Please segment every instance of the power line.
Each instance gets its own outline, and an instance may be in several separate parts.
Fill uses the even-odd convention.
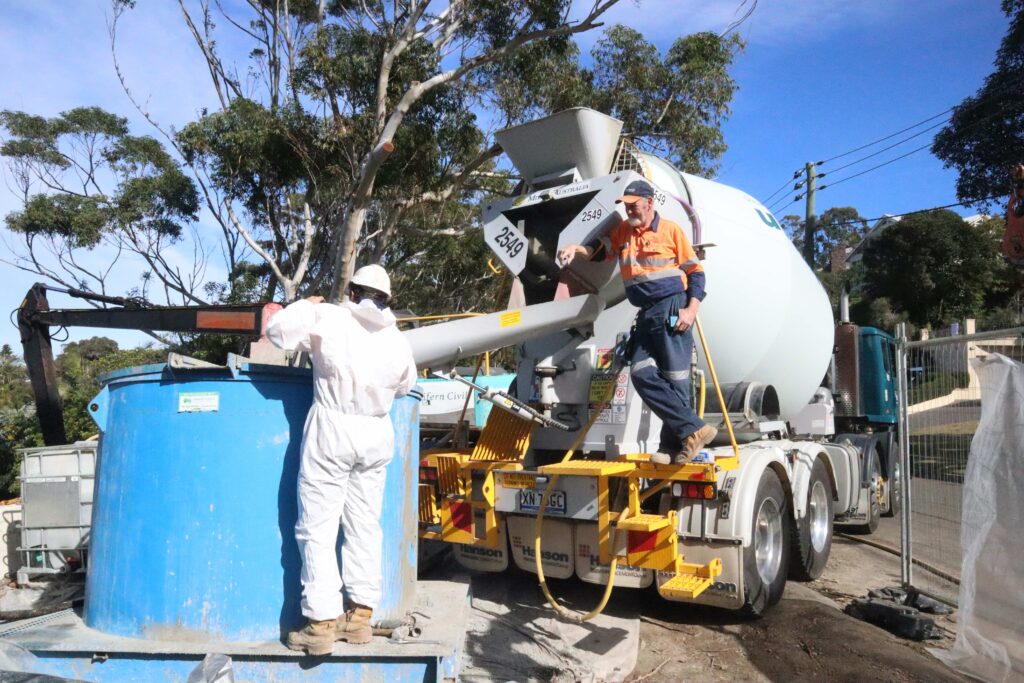
[[[929,143],[889,160],[860,172],[854,174],[840,179],[829,184],[822,185],[819,190],[833,187],[846,181],[863,175],[883,167],[921,151],[930,148],[933,143]]]
[[[911,151],[870,168],[828,184],[822,185],[818,190],[823,190],[827,187],[832,187],[846,181],[873,171],[918,152],[931,147],[933,143],[928,143]],[[962,130],[966,130],[979,125],[995,117],[1000,115],[1014,103],[1012,102],[1007,102],[990,114],[979,119],[963,127]],[[849,166],[857,162],[852,162],[841,168]],[[906,140],[911,139],[916,136],[912,136]]]
[[[945,125],[949,119],[945,119],[920,131],[891,145],[885,147],[878,151],[855,160],[836,168],[830,170],[829,173],[835,173],[842,170],[883,153],[930,131],[937,127]]]
[[[800,176],[800,170],[794,171],[792,180],[787,179],[783,184],[764,200],[763,199],[761,203],[766,206],[770,200],[782,190],[789,186],[790,182],[791,182]]]
[[[923,209],[911,211],[900,214],[887,214],[879,217],[871,218],[863,218],[832,224],[837,227],[862,223],[867,224],[887,218],[901,218],[912,215],[961,206],[965,206],[998,198],[1004,195],[998,194],[976,200],[964,201]]]
[[[821,165],[826,163],[849,155],[872,146],[913,129],[938,117],[943,116],[952,111],[952,107],[940,113],[927,118],[912,125],[869,143],[860,146],[838,155],[828,158],[818,164]]]
[[[937,118],[945,116],[961,105],[955,105],[944,111],[929,117],[909,126],[879,139],[826,159],[817,165],[822,165],[826,163],[849,155],[880,143],[916,128]],[[1010,92],[1016,93],[1020,85],[1013,83],[1009,83],[1004,87],[998,88],[982,97],[972,104],[968,109],[972,109],[979,106],[988,99],[1006,94]],[[932,125],[928,130],[937,127],[941,124]]]

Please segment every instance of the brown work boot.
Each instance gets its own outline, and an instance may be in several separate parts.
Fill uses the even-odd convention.
[[[651,463],[662,465],[668,465],[672,463],[674,457],[673,453],[661,450],[660,450],[655,453],[651,454],[650,459]]]
[[[372,640],[372,628],[370,622],[372,615],[372,609],[358,604],[347,611],[344,616],[338,619],[335,629],[335,639],[341,641],[345,641],[351,644],[366,644]]]
[[[684,441],[683,448],[679,455],[675,459],[675,464],[685,464],[691,462],[697,455],[703,447],[711,443],[717,435],[717,429],[706,424],[687,437]]]
[[[332,653],[335,638],[336,620],[315,621],[311,620],[302,628],[288,633],[286,644],[288,648],[294,650],[303,650],[312,656],[328,655]]]

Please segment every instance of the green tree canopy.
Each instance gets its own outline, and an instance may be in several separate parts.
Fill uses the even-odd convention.
[[[126,94],[160,134],[153,138],[134,136],[121,116],[86,107],[49,119],[8,111],[0,122],[10,136],[1,153],[26,185],[23,208],[7,218],[30,248],[55,250],[59,268],[28,257],[23,264],[65,284],[104,291],[105,272],[83,272],[74,251],[108,242],[138,253],[151,265],[136,295],[162,287],[185,302],[291,300],[308,292],[339,294],[355,265],[372,262],[423,272],[453,270],[456,282],[494,277],[476,251],[459,240],[479,241],[475,204],[483,197],[512,193],[517,180],[495,162],[502,150],[491,141],[495,129],[573,106],[589,106],[621,118],[633,141],[692,172],[712,172],[725,148],[720,126],[737,86],[728,71],[743,43],[734,35],[698,34],[680,37],[663,52],[632,28],[609,26],[584,65],[572,35],[596,29],[616,0],[581,3],[564,0],[369,3],[297,1],[286,3],[252,2],[232,5],[182,0],[182,16],[206,65],[218,101],[176,129],[153,120],[124,80]],[[160,253],[188,233],[196,243],[196,268],[184,273]],[[113,0],[111,35],[116,57],[125,12],[143,10],[128,0]],[[217,251],[224,255],[227,281],[202,284],[206,259]],[[46,187],[46,177],[56,170],[68,176],[57,189]],[[225,56],[223,45],[244,46],[241,60]],[[200,205],[215,230],[198,230]],[[451,248],[423,250],[431,236]],[[423,300],[451,304],[448,294]],[[84,176],[84,191],[73,185]]]
[[[919,326],[941,325],[968,317],[976,317],[983,312],[986,293],[995,280],[1000,262],[996,245],[984,231],[974,228],[953,212],[945,209],[907,216],[869,241],[864,250],[864,291],[870,298],[886,297],[895,308],[906,313],[910,321]]]
[[[19,265],[67,286],[102,291],[118,257],[102,268],[86,268],[75,252],[108,243],[119,254],[126,251],[139,255],[149,267],[148,276],[153,276],[180,302],[200,301],[196,295],[198,271],[186,272],[164,260],[162,249],[179,241],[185,230],[198,216],[200,198],[192,181],[160,143],[152,137],[130,135],[126,119],[94,107],[78,107],[50,119],[10,110],[0,111],[0,126],[9,136],[0,147],[0,155],[6,157],[24,205],[4,218],[9,229],[23,237],[26,252],[16,255]]]
[[[932,151],[945,165],[958,170],[957,195],[961,201],[978,206],[992,205],[987,198],[1009,194],[1011,167],[1024,161],[1024,101],[1020,94],[1024,91],[1024,0],[1002,0],[1002,8],[1010,21],[994,63],[995,68],[975,95],[967,98],[954,109],[950,122],[935,138]]]
[[[828,209],[815,219],[815,239],[813,268],[817,270],[829,269],[834,250],[840,247],[852,247],[859,243],[868,230],[867,222],[854,207],[833,207]],[[785,230],[800,253],[804,254],[805,220],[795,215],[786,215],[782,222]]]

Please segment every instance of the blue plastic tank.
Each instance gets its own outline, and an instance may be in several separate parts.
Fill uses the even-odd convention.
[[[205,639],[239,641],[271,641],[304,622],[300,609],[300,560],[293,532],[297,515],[296,484],[303,425],[313,397],[310,370],[250,364],[230,356],[228,368],[178,369],[163,365],[138,366],[109,374],[89,409],[101,430],[85,604],[85,624],[109,634],[161,640]],[[374,616],[385,621],[400,619],[414,607],[416,574],[416,467],[418,459],[418,393],[394,403],[395,456],[388,470],[383,510],[383,601]]]

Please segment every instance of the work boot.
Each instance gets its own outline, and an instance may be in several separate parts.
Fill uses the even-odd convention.
[[[660,450],[650,455],[650,462],[660,465],[668,465],[672,463],[674,458],[673,453]]]
[[[703,448],[714,440],[717,434],[717,429],[706,424],[687,437],[684,441],[683,448],[679,455],[675,458],[675,464],[685,464],[691,462]]]
[[[312,656],[331,655],[335,640],[336,620],[332,620],[318,621],[311,620],[301,629],[292,631],[288,634],[286,643],[288,648],[294,650],[303,650]]]
[[[335,631],[335,640],[345,641],[351,644],[366,644],[372,640],[372,628],[370,622],[372,615],[372,609],[361,605],[354,605],[352,609],[348,610],[345,615],[337,620]]]

